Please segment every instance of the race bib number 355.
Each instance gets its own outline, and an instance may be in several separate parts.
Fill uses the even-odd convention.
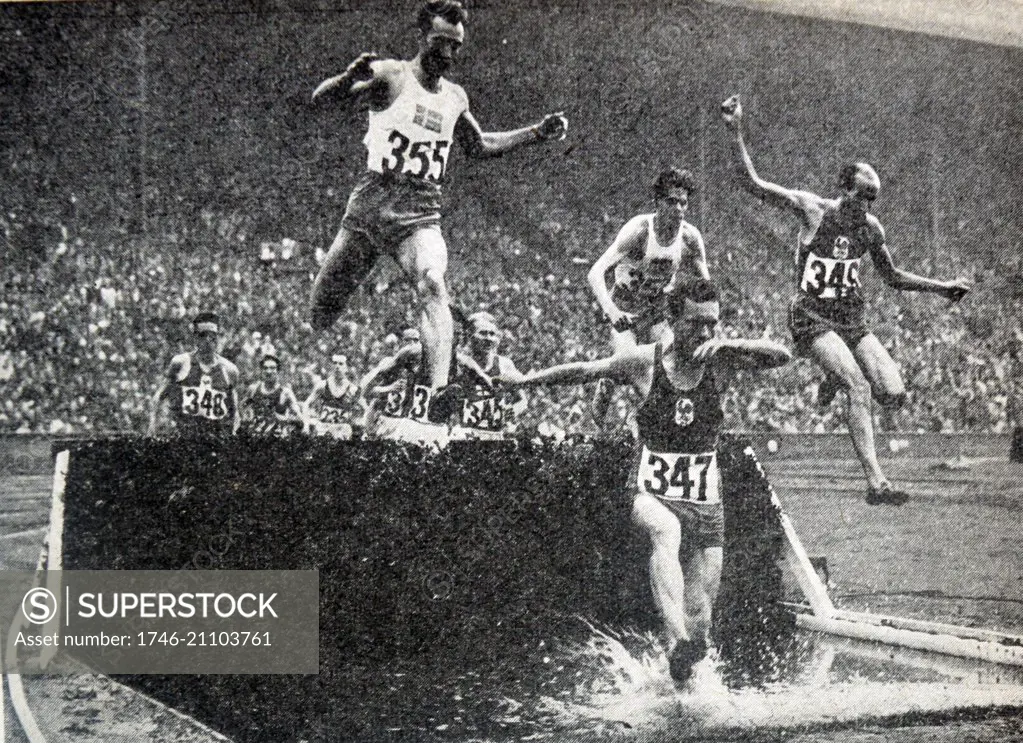
[[[381,166],[382,172],[407,173],[434,182],[441,181],[445,172],[450,142],[444,140],[414,141],[396,129],[391,132],[388,141],[392,148],[391,152],[382,159]]]
[[[650,451],[644,446],[637,476],[637,485],[641,493],[649,494],[667,500],[682,500],[700,503],[715,503],[720,501],[720,477],[715,452],[696,454],[659,453]]]

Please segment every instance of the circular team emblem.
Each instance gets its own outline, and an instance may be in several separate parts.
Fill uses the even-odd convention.
[[[833,243],[833,258],[840,260],[844,260],[848,258],[850,246],[850,239],[844,236],[838,236]]]
[[[691,399],[683,397],[678,399],[675,406],[674,420],[677,425],[681,427],[689,426],[693,423],[695,416],[695,410],[694,405]]]

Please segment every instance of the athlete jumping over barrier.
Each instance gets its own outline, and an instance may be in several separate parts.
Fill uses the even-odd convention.
[[[840,387],[848,390],[848,428],[856,451],[868,481],[867,504],[901,505],[909,499],[908,493],[893,488],[880,467],[875,448],[871,402],[872,395],[884,407],[897,408],[904,404],[907,394],[898,367],[880,341],[867,328],[864,316],[864,300],[860,292],[860,262],[868,253],[884,282],[896,289],[940,294],[954,302],[963,298],[971,286],[964,278],[942,281],[922,277],[895,266],[880,221],[868,211],[881,190],[879,177],[870,165],[860,162],[844,166],[839,177],[840,197],[831,200],[809,192],[787,188],[765,180],[757,174],[743,138],[742,125],[743,113],[739,96],[733,96],[722,104],[722,117],[733,132],[748,183],[758,196],[795,214],[800,220],[796,257],[798,291],[790,307],[790,327],[797,353],[813,358],[827,374],[818,391],[818,403],[829,404]]]
[[[361,54],[342,74],[323,81],[313,93],[313,99],[334,98],[344,103],[363,105],[369,109],[368,129],[364,141],[368,152],[367,169],[351,194],[341,226],[312,288],[311,300],[313,328],[324,330],[331,326],[382,253],[392,256],[415,285],[420,297],[420,321],[427,392],[432,396],[447,385],[454,333],[446,281],[447,247],[440,230],[441,186],[445,181],[451,145],[456,139],[471,158],[493,157],[521,147],[563,138],[568,124],[561,113],[548,115],[536,124],[510,131],[484,132],[471,113],[465,91],[444,76],[455,63],[465,38],[466,11],[457,0],[428,0],[418,15],[418,52],[412,60],[382,59],[372,53]]]
[[[720,308],[716,286],[701,278],[677,285],[667,297],[667,316],[673,337],[667,341],[619,349],[611,357],[590,361],[567,363],[501,381],[508,385],[575,384],[606,378],[631,385],[644,400],[636,416],[641,450],[629,483],[634,490],[633,519],[651,538],[650,577],[654,598],[664,622],[672,677],[683,683],[710,646],[711,614],[720,583],[724,526],[717,455],[718,438],[723,424],[722,397],[733,374],[740,369],[761,369],[781,366],[791,359],[789,351],[770,340],[725,339],[717,337]]]

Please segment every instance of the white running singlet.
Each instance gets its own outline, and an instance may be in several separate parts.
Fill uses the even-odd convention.
[[[369,123],[364,142],[368,152],[367,169],[379,173],[406,174],[435,183],[443,181],[453,139],[456,122],[468,108],[468,100],[463,88],[441,77],[438,84],[438,92],[432,93],[423,88],[413,73],[409,63],[402,61],[397,84],[400,88],[395,99],[389,107],[382,111],[369,111]]]

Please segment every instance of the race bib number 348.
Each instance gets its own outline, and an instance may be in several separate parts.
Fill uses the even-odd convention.
[[[182,405],[181,412],[186,416],[203,418],[211,420],[223,420],[228,414],[225,392],[201,385],[197,387],[186,386],[182,390]]]
[[[696,454],[659,453],[650,451],[644,446],[637,476],[637,485],[640,492],[668,500],[682,500],[700,503],[715,503],[720,501],[720,476],[715,452]]]

